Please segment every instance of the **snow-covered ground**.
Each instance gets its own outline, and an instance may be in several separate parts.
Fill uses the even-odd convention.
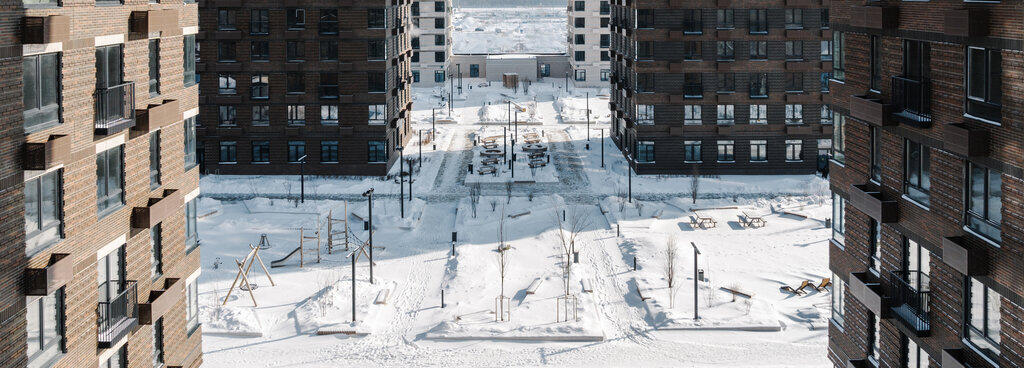
[[[460,8],[455,11],[453,18],[453,52],[459,54],[537,53],[567,53],[566,37],[567,33],[566,16],[566,7],[548,8]]]
[[[413,199],[400,206],[398,182],[383,178],[307,177],[305,203],[298,203],[298,177],[203,176],[199,231],[202,242],[200,296],[206,365],[211,366],[295,367],[378,366],[575,366],[826,367],[828,289],[797,296],[780,291],[780,285],[798,286],[803,279],[818,283],[828,274],[825,219],[830,213],[827,182],[811,175],[701,177],[696,203],[692,203],[689,176],[633,176],[630,203],[624,159],[607,136],[607,101],[599,89],[563,89],[564,79],[535,81],[527,94],[466,78],[464,94],[449,109],[439,89],[414,89],[414,129],[431,129],[431,107],[451,122],[437,125],[437,140],[423,144],[423,167],[414,171]],[[513,180],[506,165],[499,165],[499,176],[469,174],[467,167],[479,168],[482,137],[501,136],[503,124],[480,124],[481,109],[503,93],[515,101],[531,101],[538,124],[518,126],[521,139],[534,132],[547,147],[551,163],[531,173],[522,142],[517,142],[516,182],[508,193],[504,183]],[[234,266],[265,233],[273,245],[259,254],[267,266],[297,249],[300,229],[314,237],[320,224],[320,263],[310,250],[301,269],[297,255],[270,269],[273,286],[257,265],[248,273],[258,307],[247,292],[233,291],[225,306],[221,306],[238,269]],[[368,239],[363,221],[369,218],[368,202],[360,193],[373,187],[374,283],[367,258],[361,255],[356,267],[356,322],[352,322],[352,267],[337,232],[343,222],[334,221],[334,254],[327,254],[328,218],[348,219],[352,246]],[[509,258],[504,289],[511,321],[495,321],[501,279],[498,272],[498,226],[503,224]],[[580,262],[570,266],[568,292],[575,304],[565,307],[564,257],[560,235],[574,235]],[[667,286],[665,252],[670,241],[677,245],[674,304]],[[693,242],[701,251],[696,268],[704,271],[705,281],[697,282],[699,320],[693,321]],[[695,210],[718,221],[716,228],[702,229],[689,225]],[[745,212],[764,216],[767,227],[741,227],[739,216]],[[591,112],[589,151],[587,125],[574,122],[586,110],[588,92]],[[405,150],[406,157],[418,157],[419,145],[412,141]],[[474,208],[470,189],[479,183],[482,193]],[[576,217],[584,222],[575,232],[570,225]],[[565,220],[560,233],[557,218],[564,211]],[[733,297],[728,288],[750,296]],[[562,322],[566,310],[574,317]],[[527,293],[537,279],[540,287]]]

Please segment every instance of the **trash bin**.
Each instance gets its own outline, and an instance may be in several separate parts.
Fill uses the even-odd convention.
[[[468,164],[468,171],[471,175],[473,172],[473,164]]]

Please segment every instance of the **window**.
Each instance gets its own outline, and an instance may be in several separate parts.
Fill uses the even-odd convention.
[[[654,124],[655,112],[654,105],[636,105],[636,112],[637,124],[642,124],[647,125]]]
[[[701,146],[701,141],[684,141],[684,161],[687,163],[699,163],[702,161]]]
[[[367,50],[368,60],[384,60],[386,52],[385,49],[386,45],[384,40],[368,40],[367,43]],[[442,53],[442,58],[444,56]]]
[[[124,204],[124,166],[123,161],[124,157],[123,152],[124,146],[121,145],[114,148],[98,153],[96,157],[97,177],[97,201],[98,211],[102,217],[112,211],[113,209],[118,208]]]
[[[305,10],[300,8],[286,8],[286,24],[288,30],[300,30],[304,29],[305,25]]]
[[[611,60],[609,51],[600,51],[600,61],[609,61]]]
[[[160,161],[161,157],[160,144],[160,139],[161,131],[157,130],[150,134],[149,141],[149,157],[150,185],[151,189],[155,189],[159,187],[161,183],[161,166]]]
[[[651,163],[655,162],[655,142],[651,141],[638,141],[636,151],[636,158],[638,163]]]
[[[845,81],[845,54],[844,50],[845,44],[845,33],[837,31],[833,31],[832,43],[833,51],[833,79],[840,81]]]
[[[635,43],[636,47],[636,60],[653,60],[654,54],[654,49],[653,42],[649,41],[639,41]],[[686,50],[686,48],[683,49]]]
[[[1001,328],[1001,299],[1000,295],[974,278],[967,278],[967,299],[965,308],[966,314],[966,330],[965,334],[968,341],[990,359],[999,362],[1001,338],[1000,334]]]
[[[236,11],[233,9],[218,9],[218,30],[236,30]]]
[[[270,106],[264,105],[256,105],[252,107],[252,115],[251,124],[254,126],[265,126],[269,125]]]
[[[905,192],[909,198],[925,206],[929,206],[930,188],[930,148],[919,143],[907,140],[905,142]]]
[[[749,41],[750,59],[753,60],[767,60],[767,41]]]
[[[702,60],[701,49],[701,43],[697,41],[683,41],[682,43],[684,60],[697,61]],[[651,46],[653,49],[653,41]]]
[[[159,318],[154,322],[152,327],[153,349],[153,367],[163,367],[165,362],[164,351],[164,341],[163,318]]]
[[[367,10],[367,28],[372,29],[378,29],[386,27],[385,9],[381,8],[372,8]]]
[[[382,104],[377,104],[375,105],[369,105],[368,108],[369,113],[368,118],[368,124],[384,124],[386,120],[386,105]]]
[[[434,45],[437,46],[441,46],[445,45],[446,41],[444,35],[435,35],[434,38]]]
[[[786,120],[785,121],[786,124],[803,124],[803,105],[797,104],[786,104],[785,107]]]
[[[829,80],[832,79],[832,72],[820,72],[820,90],[822,93],[826,93],[830,92]]]
[[[250,99],[269,99],[269,75],[265,74],[253,74],[251,77],[251,92]]]
[[[541,77],[550,77],[551,75],[551,65],[546,63],[545,64],[541,64]]]
[[[320,121],[321,125],[338,125],[338,105],[321,105],[320,110]]]
[[[161,223],[159,223],[150,228],[150,234],[151,276],[155,279],[163,274],[162,251],[162,236]]]
[[[288,72],[286,76],[287,80],[287,93],[292,94],[301,94],[305,93],[305,81],[304,74],[300,72]]]
[[[252,163],[270,163],[270,146],[269,141],[254,141],[250,144],[252,145]]]
[[[820,9],[821,13],[820,14],[820,20],[821,28],[824,29],[830,28],[830,22],[829,9],[825,8],[827,9]]]
[[[269,34],[269,9],[251,9],[250,14],[250,34]]]
[[[837,193],[833,192],[832,197],[833,212],[832,217],[832,240],[841,246],[845,244],[845,199]]]
[[[869,126],[869,153],[870,179],[881,183],[881,155],[882,151],[881,130],[878,128],[873,126]]]
[[[761,104],[756,104],[754,105],[750,105],[749,112],[750,117],[749,124],[768,124],[767,111],[767,105]]]
[[[218,62],[236,62],[236,41],[218,41]]]
[[[585,35],[581,34],[576,34],[574,38],[575,38],[575,44],[577,45],[581,45],[585,44]]]
[[[968,177],[967,222],[967,227],[974,232],[983,236],[996,243],[1001,243],[1001,203],[1002,199],[1001,182],[1001,173],[972,163],[968,163]]]
[[[730,125],[735,124],[735,105],[717,105],[717,125]]]
[[[26,130],[33,130],[48,124],[59,122],[59,101],[61,93],[59,54],[54,53],[23,57],[23,84],[24,122]]]
[[[820,120],[821,124],[829,125],[833,124],[834,120],[834,113],[830,105],[826,104],[822,104],[821,107]]]
[[[236,163],[237,161],[236,151],[237,145],[235,141],[224,141],[219,143],[219,163]]]
[[[829,61],[833,59],[833,53],[832,40],[820,40],[820,59],[824,61]]]
[[[803,60],[803,41],[785,41],[784,45],[785,47],[785,56],[788,61],[798,61]]]
[[[305,124],[305,105],[287,105],[287,124],[294,126],[300,126]]]
[[[197,165],[197,156],[196,133],[196,117],[193,116],[188,118],[184,119],[183,127],[184,131],[184,167],[187,172],[189,170]]]
[[[472,78],[478,78],[480,75],[480,65],[478,64],[470,64],[470,68],[469,75]]]
[[[691,98],[701,98],[703,95],[702,73],[684,73],[684,80],[683,91],[684,97]]]
[[[586,55],[585,51],[575,51],[574,54],[574,60],[578,62],[585,62],[586,60]]]
[[[750,73],[748,79],[749,77],[749,92],[751,98],[768,98],[768,78],[767,73]]]
[[[338,61],[338,41],[331,41],[320,41],[319,55],[321,61]]]
[[[785,86],[786,92],[804,92],[803,83],[803,72],[784,72]]]
[[[719,60],[735,60],[734,41],[717,41],[717,54]]]
[[[803,143],[801,140],[785,140],[786,148],[786,158],[787,162],[798,162],[803,161],[802,149]]]
[[[420,38],[418,37],[412,37],[410,43],[411,41],[411,48],[415,50],[419,50],[420,48]]]
[[[103,256],[98,257],[97,261],[98,301],[102,303],[108,303],[126,289],[125,245],[118,246],[118,248]],[[99,318],[107,318],[102,316]]]
[[[803,13],[802,9],[795,8],[788,8],[784,10],[785,22],[785,29],[803,29]]]
[[[585,1],[575,1],[574,4],[574,11],[585,11]]]
[[[718,93],[735,93],[735,74],[730,72],[728,73],[717,73],[717,83]]]
[[[375,92],[379,93],[386,92],[385,72],[368,72],[367,75],[367,91],[372,93]],[[441,71],[440,70],[443,82],[444,73],[445,72]]]
[[[585,18],[581,17],[577,17],[575,18],[574,19],[574,27],[577,28],[584,28],[586,27],[585,22]]]
[[[237,115],[236,110],[236,106],[232,105],[223,105],[219,107],[219,125],[224,126],[232,126],[236,125],[236,119]]]
[[[445,81],[445,73],[443,70],[439,70],[434,72],[434,79],[435,83],[440,83]]]
[[[731,29],[735,28],[734,9],[717,9],[717,29]]]
[[[764,34],[768,33],[767,9],[749,9],[749,34]]]
[[[321,141],[320,150],[320,163],[339,163],[338,146],[338,141]]]
[[[925,351],[912,340],[905,336],[903,336],[904,350],[904,355],[905,357],[903,366],[909,368],[929,368],[929,357],[926,351]]]
[[[904,279],[916,290],[923,293],[930,291],[930,267],[931,255],[929,251],[917,242],[904,237],[902,266],[902,270],[905,271]],[[923,310],[928,310],[928,299],[923,299],[918,302],[917,307]]]
[[[702,105],[683,105],[684,113],[684,125],[702,125]]]
[[[104,362],[100,364],[101,368],[116,368],[127,367],[128,363],[128,359],[127,344],[123,344],[117,351],[117,352],[110,356],[110,358]],[[103,1],[110,1],[108,0],[100,0]],[[195,0],[188,0],[193,1]]]
[[[63,209],[62,170],[59,169],[24,182],[25,200],[25,223],[26,255],[31,256],[57,242],[63,238]]]
[[[150,39],[148,45],[149,57],[148,61],[149,81],[148,83],[149,87],[149,92],[151,97],[156,96],[160,94],[160,87],[159,82],[160,76],[159,59],[160,61],[159,43],[159,39]]]
[[[420,8],[419,3],[418,1],[413,1],[411,5],[411,15],[415,17],[421,16],[421,12]]]
[[[767,144],[767,140],[751,140],[750,143],[751,154],[750,161],[753,162],[767,162],[766,154]]]
[[[868,339],[869,343],[867,349],[867,354],[869,362],[875,367],[879,366],[881,350],[880,347],[880,339],[879,335],[881,330],[880,325],[880,320],[877,316],[870,312],[868,312]]]
[[[967,97],[966,110],[969,115],[993,122],[999,122],[1001,118],[1001,57],[1000,50],[985,49],[969,47],[967,51],[968,56],[967,65]]]
[[[600,5],[599,11],[600,15],[609,15],[610,13],[610,6],[609,1],[600,1]]]
[[[702,18],[702,9],[682,9],[682,24],[684,33],[689,34],[702,34],[703,29]]]
[[[304,40],[290,40],[286,42],[286,56],[288,62],[300,62],[304,60],[305,53],[304,48]]]
[[[608,28],[610,23],[610,19],[607,17],[602,17],[601,19],[600,17],[599,26],[601,28]]]
[[[386,149],[386,141],[368,141],[368,163],[386,163],[388,159]]]
[[[838,278],[833,273],[831,280],[833,280],[833,289],[831,293],[831,309],[832,319],[838,326],[842,327],[845,322],[845,295],[846,283],[842,281],[842,279]]]
[[[434,28],[437,29],[444,29],[445,27],[445,18],[435,18],[434,21]]]
[[[717,142],[718,162],[735,162],[734,147],[734,141],[730,140],[720,140]]]
[[[288,163],[299,163],[300,161],[304,161],[305,151],[305,141],[288,141]]]
[[[652,28],[654,24],[654,17],[653,10],[649,9],[637,9],[634,28],[639,29],[643,29]]]
[[[869,54],[869,70],[870,76],[869,83],[869,88],[876,91],[880,91],[881,85],[881,57],[880,52],[881,46],[880,41],[880,37],[876,35],[870,35]]]
[[[228,73],[219,73],[218,76],[219,85],[218,86],[218,94],[236,94],[236,88],[237,84],[236,80],[232,74]]]
[[[832,159],[841,164],[845,164],[845,116],[839,113],[835,113],[835,125],[833,129],[832,149],[833,155]]]
[[[600,48],[609,48],[610,46],[610,35],[606,34],[602,34],[601,36],[600,34]]]
[[[874,219],[869,219],[869,250],[870,254],[869,265],[869,269],[877,275],[880,274],[881,268],[881,257],[882,253],[881,246],[881,234],[882,232],[881,223]]]
[[[445,12],[445,2],[443,1],[435,1],[434,4],[434,11],[437,12],[441,13]]]
[[[579,69],[575,70],[575,81],[586,81],[586,70],[584,69]]]
[[[251,41],[250,60],[255,62],[264,61],[269,61],[269,41]]]
[[[333,99],[337,98],[339,93],[338,80],[338,73],[320,73],[319,80],[319,86],[318,90],[320,99]]]
[[[199,326],[198,289],[198,281],[193,281],[193,282],[186,284],[186,307],[187,331],[190,336]]]
[[[635,87],[637,93],[649,93],[654,92],[655,84],[655,75],[651,73],[635,73],[636,83],[636,89]]]
[[[412,73],[413,83],[420,83],[421,80],[420,71],[416,70],[415,69]]]
[[[189,87],[197,83],[195,68],[196,61],[198,57],[198,47],[195,41],[195,35],[185,35],[183,38],[183,53],[184,73],[183,71],[184,79],[184,86]]]
[[[65,301],[64,288],[62,287],[51,294],[41,297],[28,297],[25,304],[27,339],[27,356],[28,362],[27,367],[50,367],[65,354]]]
[[[318,30],[320,34],[338,34],[338,13],[337,9],[320,9],[320,16],[318,26]]]

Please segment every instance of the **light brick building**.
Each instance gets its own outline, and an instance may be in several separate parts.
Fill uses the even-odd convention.
[[[609,28],[611,10],[610,1],[606,0],[569,0],[568,11],[568,55],[570,64],[573,69],[570,76],[576,86],[585,87],[608,87],[610,83],[610,54],[611,36]]]
[[[452,54],[452,33],[453,27],[451,18],[453,11],[450,0],[435,1],[415,0],[411,6],[412,27],[410,35],[411,39],[412,55],[411,63],[413,84],[417,87],[422,87],[444,85],[447,81],[448,76],[456,72],[454,66],[450,63]]]

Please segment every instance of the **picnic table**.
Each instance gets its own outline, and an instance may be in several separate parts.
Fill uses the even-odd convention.
[[[754,213],[747,211],[742,211],[743,217],[744,215],[745,221],[744,226],[755,227],[762,227],[766,226],[766,222],[763,215]]]
[[[543,158],[545,155],[544,153],[540,152],[530,152],[527,156],[531,159]]]
[[[488,174],[492,174],[496,173],[496,168],[493,166],[483,166],[478,169],[478,173],[481,175]]]
[[[490,165],[494,165],[498,164],[499,160],[499,159],[493,157],[489,157],[482,160],[481,163],[486,166]]]
[[[498,145],[496,143],[490,142],[492,143],[486,143],[482,145],[483,148],[488,149],[494,149],[498,148]]]
[[[698,211],[693,211],[694,215],[691,219],[691,225],[695,227],[705,228],[712,228],[717,226],[717,222],[710,216],[702,212]]]
[[[530,160],[529,167],[533,168],[546,166],[546,161],[544,160],[538,159]]]
[[[534,138],[526,137],[528,138],[524,138],[524,143],[531,144],[536,144],[541,142],[542,141],[538,138]]]

